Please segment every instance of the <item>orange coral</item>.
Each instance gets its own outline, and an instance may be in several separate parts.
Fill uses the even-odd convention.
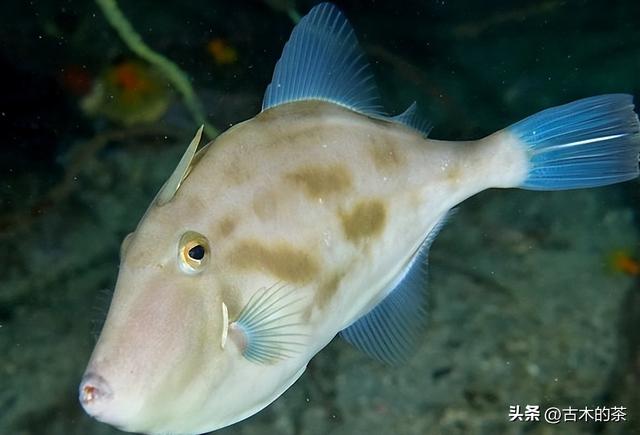
[[[141,75],[140,68],[136,63],[130,62],[126,62],[114,67],[113,74],[116,83],[124,89],[130,91],[148,87],[148,81]]]
[[[107,76],[107,80],[121,91],[121,97],[126,101],[134,101],[150,93],[157,91],[160,85],[157,81],[157,77],[153,77],[147,66],[135,61],[126,61],[112,67],[108,72]]]
[[[633,257],[628,251],[624,250],[616,250],[611,254],[610,263],[613,271],[623,273],[632,276],[640,276],[640,261]]]
[[[129,125],[156,121],[165,113],[171,100],[170,91],[165,80],[157,70],[152,66],[136,60],[125,60],[111,66],[98,77],[91,92],[81,102],[81,106],[86,113],[93,116],[100,114],[114,121]]]
[[[214,59],[217,65],[226,65],[235,63],[238,59],[237,52],[227,41],[221,38],[213,38],[207,45],[207,49]]]

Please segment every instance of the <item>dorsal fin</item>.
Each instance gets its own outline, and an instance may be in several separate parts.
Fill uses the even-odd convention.
[[[398,115],[387,118],[394,122],[400,123],[418,131],[426,138],[431,130],[433,125],[427,120],[420,115],[417,107],[417,103],[414,101],[404,112]]]
[[[367,115],[382,115],[379,94],[369,65],[361,49],[351,26],[340,10],[330,3],[321,3],[313,8],[295,27],[289,40],[285,46],[282,55],[275,68],[271,84],[267,87],[263,101],[262,110],[290,102],[304,100],[322,100],[332,102]]]
[[[204,126],[203,124],[198,130],[174,171],[170,177],[165,183],[159,192],[156,198],[156,205],[161,206],[171,201],[182,183],[190,171],[192,162],[196,153],[197,148],[200,142]]]
[[[440,219],[429,233],[407,265],[398,275],[391,285],[387,296],[369,312],[341,332],[342,337],[350,343],[367,354],[380,361],[389,364],[397,364],[406,360],[416,346],[418,340],[426,325],[426,311],[427,295],[426,288],[428,252],[431,245],[450,214],[450,212]]]

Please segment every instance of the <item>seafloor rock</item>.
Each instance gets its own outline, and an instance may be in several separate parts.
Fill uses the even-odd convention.
[[[600,430],[596,424],[508,422],[509,405],[572,406],[623,405],[609,400],[629,398],[611,389],[624,387],[622,369],[627,337],[621,327],[633,280],[606,270],[607,256],[614,250],[638,245],[639,235],[632,221],[631,205],[622,199],[619,188],[555,193],[496,191],[483,193],[462,206],[435,243],[432,252],[430,325],[420,348],[405,366],[383,367],[337,339],[313,360],[304,376],[284,396],[259,415],[219,432],[223,434],[421,434],[596,434]],[[92,322],[103,316],[93,310],[103,289],[113,287],[117,270],[119,242],[133,228],[179,156],[182,147],[152,152],[146,149],[110,150],[85,166],[75,193],[27,228],[15,232],[1,241],[12,253],[12,262],[4,262],[0,290],[0,434],[22,435],[47,433],[51,435],[110,434],[119,432],[85,417],[76,400],[76,387],[93,345]],[[630,433],[632,427],[608,422],[606,434]]]

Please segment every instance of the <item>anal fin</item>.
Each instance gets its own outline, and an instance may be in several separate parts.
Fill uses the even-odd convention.
[[[391,283],[386,297],[370,311],[341,332],[342,337],[357,348],[372,357],[384,363],[395,365],[405,361],[416,346],[418,340],[426,325],[426,316],[427,294],[426,289],[428,252],[431,245],[450,214],[449,212],[443,217],[439,219],[405,267]]]

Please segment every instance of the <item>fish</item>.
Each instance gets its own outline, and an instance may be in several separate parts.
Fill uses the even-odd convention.
[[[516,188],[547,191],[597,187],[637,179],[640,148],[640,126],[631,95],[611,94],[591,97],[544,110],[479,140],[458,142],[429,139],[430,124],[421,117],[414,102],[404,113],[392,116],[383,111],[371,69],[343,12],[330,3],[320,3],[296,24],[266,90],[260,114],[236,125],[199,149],[203,128],[199,129],[170,177],[161,188],[133,233],[123,239],[117,283],[107,318],[79,386],[79,401],[90,416],[126,431],[153,434],[199,434],[220,429],[254,415],[274,401],[302,375],[310,360],[338,335],[382,364],[401,364],[411,355],[426,327],[428,250],[453,209],[467,198],[489,188]]]

